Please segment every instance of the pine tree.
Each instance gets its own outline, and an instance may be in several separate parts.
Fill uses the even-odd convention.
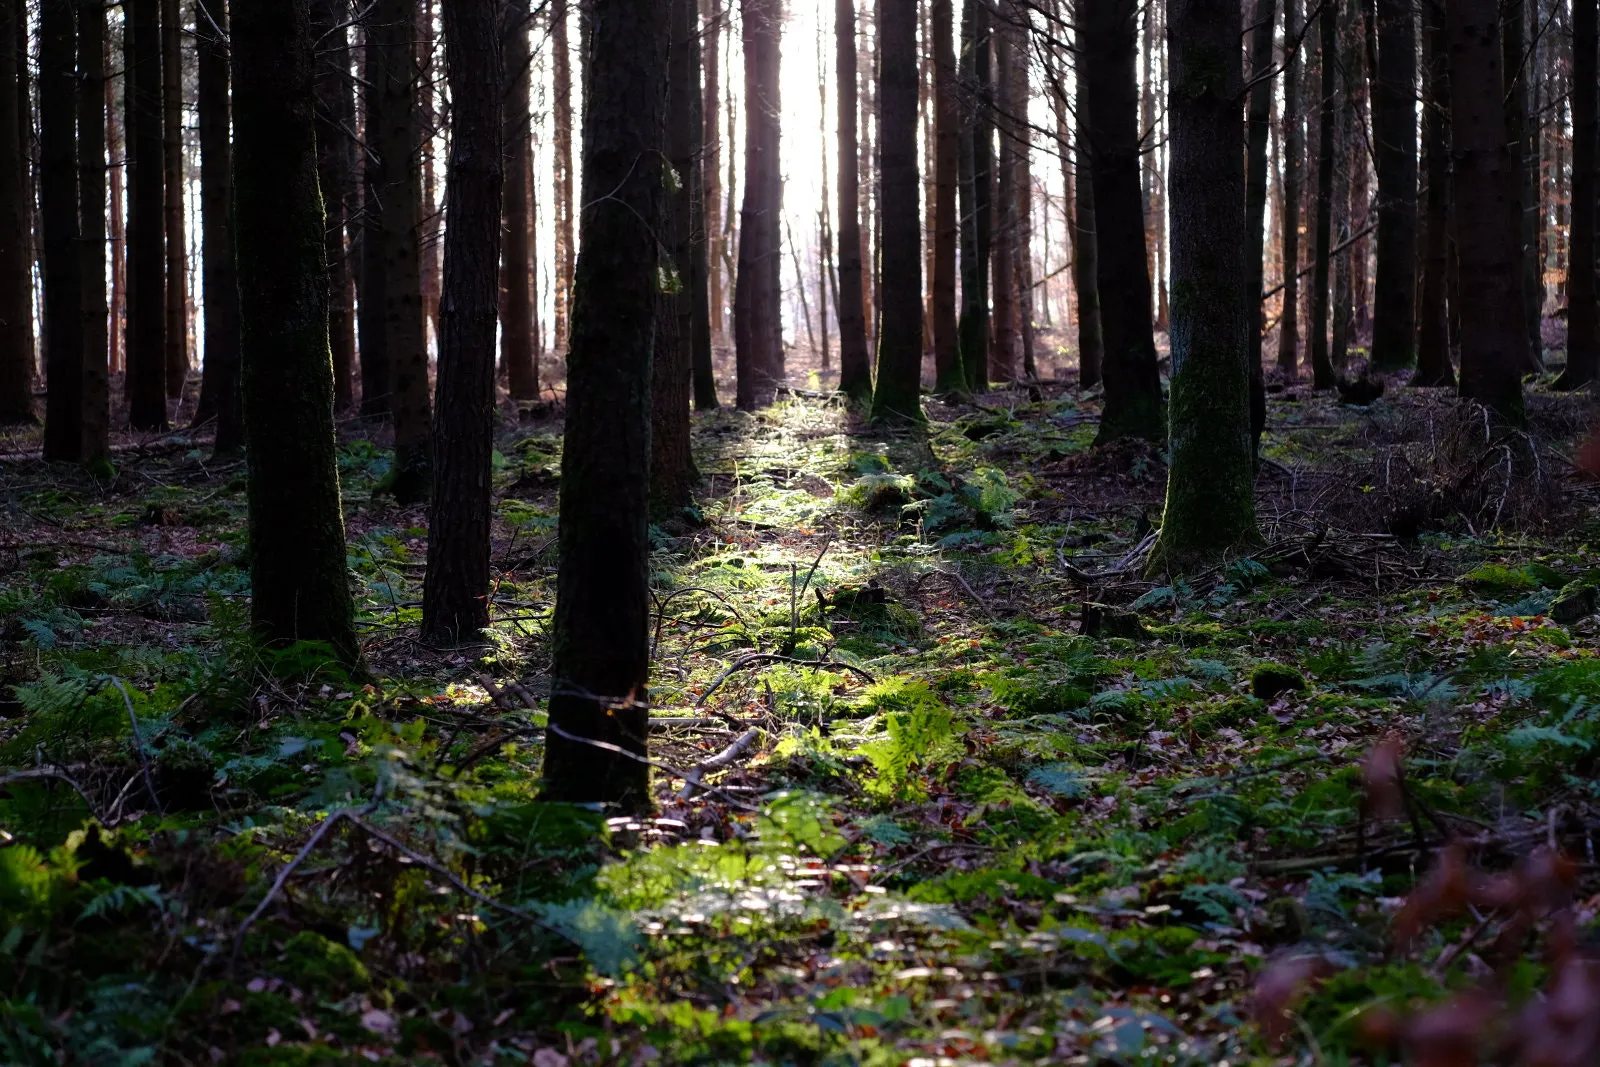
[[[737,404],[744,411],[770,404],[783,377],[781,310],[781,263],[780,70],[780,0],[741,0],[745,61],[745,105],[746,111],[745,186],[741,217],[734,310]]]
[[[83,458],[83,373],[84,359],[83,286],[78,205],[76,35],[76,0],[44,0],[40,7],[39,94],[41,160],[40,164],[47,399],[43,455],[47,460],[76,461]]]
[[[1596,175],[1597,147],[1600,135],[1600,61],[1597,57],[1597,5],[1595,0],[1572,0],[1572,79],[1569,91],[1572,111],[1572,165],[1567,285],[1568,319],[1568,350],[1566,366],[1556,385],[1563,389],[1577,388],[1600,378],[1600,291],[1596,279],[1597,197],[1600,193]]]
[[[918,69],[916,0],[880,0],[878,8],[880,125],[883,233],[879,265],[882,302],[872,414],[875,419],[921,420],[920,383],[923,343],[921,227],[917,144]]]
[[[81,458],[105,472],[109,454],[109,335],[106,284],[106,89],[106,10],[101,0],[78,0],[77,95],[78,185],[83,333],[81,421],[83,434]]]
[[[128,322],[125,389],[128,397],[131,429],[143,431],[165,431],[168,427],[166,400],[166,272],[161,87],[161,50],[159,0],[126,0],[125,42],[127,167],[128,171],[127,272],[129,283]]]
[[[1268,138],[1270,131],[1270,107],[1274,87],[1272,51],[1276,10],[1275,0],[1256,0],[1253,15],[1250,76],[1254,84],[1249,97],[1247,131],[1247,161],[1243,264],[1245,275],[1243,296],[1245,307],[1248,353],[1251,377],[1251,421],[1253,438],[1258,447],[1265,424],[1266,406],[1262,357],[1264,333],[1263,300],[1265,256],[1264,233],[1268,187]]]
[[[981,0],[963,0],[959,76],[961,86],[960,183],[961,242],[960,246],[961,310],[957,328],[963,387],[981,392],[988,383],[988,347],[990,326],[988,284],[990,173],[985,103],[981,90],[980,68],[987,77],[986,35],[987,16]]]
[[[1416,386],[1455,386],[1455,376],[1450,357],[1446,297],[1450,234],[1449,83],[1448,56],[1445,41],[1445,5],[1439,0],[1423,0],[1423,63],[1424,67],[1423,136],[1426,165],[1426,208],[1423,221],[1422,260],[1418,311],[1419,319],[1417,372],[1411,383]]]
[[[931,208],[934,218],[932,293],[932,320],[937,392],[961,395],[967,391],[959,349],[956,285],[957,281],[957,249],[960,221],[956,213],[962,134],[956,105],[957,78],[952,25],[953,12],[951,0],[932,0],[930,11],[934,73],[934,198]]]
[[[244,442],[239,382],[239,302],[232,196],[232,149],[230,141],[230,103],[227,40],[228,13],[226,4],[213,0],[197,0],[198,99],[201,160],[202,264],[205,299],[204,359],[201,396],[195,421],[216,420],[215,452],[223,455],[238,450]]]
[[[1412,0],[1376,0],[1377,57],[1372,124],[1378,191],[1378,220],[1372,356],[1373,367],[1387,371],[1410,367],[1415,361],[1415,329],[1417,197],[1416,40]]]
[[[501,322],[501,365],[514,400],[536,400],[539,394],[538,370],[534,356],[532,282],[534,272],[530,246],[531,220],[531,146],[530,105],[532,57],[529,41],[530,8],[527,0],[510,0],[505,9],[505,43],[504,66],[509,86],[504,114],[503,244]]]
[[[1337,6],[1330,2],[1320,8],[1319,57],[1320,88],[1318,113],[1317,178],[1313,227],[1313,266],[1311,299],[1310,350],[1314,389],[1332,389],[1336,381],[1330,354],[1328,331],[1330,305],[1329,282],[1332,242],[1332,210],[1334,163],[1336,147],[1336,75],[1338,60]],[[1413,201],[1412,210],[1413,243],[1415,206]],[[1416,164],[1413,158],[1413,181]]]
[[[1302,25],[1303,0],[1285,0],[1284,29],[1284,102],[1282,146],[1283,169],[1282,257],[1284,278],[1277,361],[1278,369],[1289,378],[1297,375],[1300,343],[1299,318],[1300,238],[1305,150],[1303,110],[1301,104],[1302,61],[1301,54],[1306,27]]]
[[[840,336],[840,391],[859,400],[871,394],[871,370],[866,344],[865,300],[860,221],[860,185],[858,121],[857,51],[854,0],[836,0],[835,20],[838,114],[838,262],[839,284],[838,313]]]
[[[189,375],[187,253],[184,204],[182,43],[185,34],[178,0],[160,0],[161,100],[164,246],[166,258],[166,282],[164,294],[165,337],[164,357],[166,397],[170,399],[181,398]]]
[[[352,227],[355,205],[355,114],[354,83],[350,73],[349,0],[312,0],[313,33],[318,43],[316,77],[319,177],[327,220],[325,243],[329,268],[329,333],[335,381],[335,410],[345,410],[353,403],[356,356],[356,327],[352,259],[354,241],[347,245],[346,233]]]
[[[25,0],[0,0],[0,424],[30,423],[35,420],[32,399],[33,360],[32,345],[32,280],[28,236],[30,209],[26,194],[24,136],[20,120],[18,48],[18,26],[25,16]]]

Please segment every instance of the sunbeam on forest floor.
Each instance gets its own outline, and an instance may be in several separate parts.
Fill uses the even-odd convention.
[[[24,459],[1,467],[0,618],[0,1060],[9,1063],[245,1063],[822,1064],[1360,1062],[1420,1033],[1415,1012],[1499,973],[1504,1021],[1561,966],[1521,939],[1543,917],[1449,887],[1504,870],[1596,909],[1594,758],[1600,738],[1595,492],[1565,459],[1592,413],[1586,400],[1531,394],[1532,436],[1501,437],[1450,399],[1400,390],[1356,409],[1296,386],[1275,392],[1258,485],[1264,547],[1175,584],[1143,574],[1166,474],[1161,451],[1146,446],[1091,450],[1099,403],[1050,385],[932,409],[926,432],[875,432],[837,400],[793,398],[764,413],[697,416],[698,509],[653,527],[654,813],[634,818],[537,802],[561,439],[556,421],[508,426],[499,438],[492,639],[485,647],[441,652],[415,641],[426,538],[421,509],[398,509],[384,492],[390,454],[350,428],[339,453],[369,678],[343,675],[314,644],[263,655],[244,640],[243,475],[181,435],[119,453],[121,471],[107,483]]]

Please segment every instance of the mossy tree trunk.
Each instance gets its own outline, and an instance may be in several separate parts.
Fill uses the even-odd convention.
[[[84,343],[82,258],[79,246],[78,179],[76,141],[77,100],[75,0],[44,0],[40,8],[39,95],[41,165],[40,170],[44,297],[44,324],[47,396],[43,449],[45,460],[76,461],[83,457],[82,420]]]
[[[201,159],[201,199],[203,235],[202,264],[205,299],[204,362],[201,399],[195,419],[216,418],[215,452],[228,455],[244,444],[239,384],[239,316],[232,194],[232,149],[230,139],[230,104],[227,41],[218,35],[228,31],[227,5],[210,0],[197,0],[198,98]]]
[[[586,10],[594,32],[583,131],[583,187],[612,191],[587,205],[581,219],[581,249],[576,268],[568,364],[568,396],[560,494],[560,563],[553,640],[552,691],[544,767],[545,797],[572,802],[612,802],[634,810],[648,806],[648,767],[627,754],[643,756],[647,744],[650,593],[647,525],[651,374],[663,171],[640,162],[660,157],[665,116],[669,5],[639,0],[594,0]]]
[[[923,344],[921,219],[917,145],[918,81],[916,0],[880,0],[878,11],[882,243],[879,252],[881,302],[876,377],[872,407],[873,418],[921,421],[920,385]]]
[[[1254,469],[1250,412],[1250,378],[1245,254],[1245,177],[1241,114],[1241,21],[1239,0],[1172,0],[1169,6],[1171,153],[1172,356],[1170,464],[1165,511],[1151,569],[1181,573],[1216,562],[1228,553],[1258,541],[1253,495]]]
[[[972,392],[987,389],[989,332],[988,271],[990,231],[990,130],[981,86],[988,76],[987,39],[987,12],[981,0],[964,0],[961,25],[960,82],[963,88],[960,153],[961,267],[961,312],[957,329],[963,385]]]
[[[1413,0],[1376,0],[1377,60],[1373,99],[1373,129],[1378,213],[1376,273],[1371,361],[1381,371],[1408,368],[1415,362],[1415,330],[1417,198],[1416,37]]]
[[[305,640],[326,641],[344,663],[358,664],[360,654],[353,627],[333,423],[333,378],[327,331],[326,262],[314,132],[313,50],[308,0],[233,0],[234,156],[244,410],[246,428],[253,623],[258,637],[273,645]]]
[[[438,405],[433,461],[434,481],[423,604],[423,636],[442,645],[476,639],[488,623],[493,438],[495,417],[494,346],[498,310],[506,123],[502,115],[505,79],[503,27],[497,0],[450,0],[442,6],[452,134],[448,168],[449,185],[441,288]],[[526,38],[526,24],[518,22],[513,32]]]

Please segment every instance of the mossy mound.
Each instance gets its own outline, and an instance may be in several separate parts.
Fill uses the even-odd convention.
[[[1304,692],[1308,687],[1305,678],[1297,671],[1276,663],[1266,663],[1257,666],[1251,673],[1251,691],[1254,696],[1265,701],[1274,700],[1286,693],[1293,692]]]

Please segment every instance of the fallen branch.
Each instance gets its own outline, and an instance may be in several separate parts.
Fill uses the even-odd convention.
[[[342,821],[353,817],[356,809],[342,808],[328,815],[298,852],[280,872],[262,899],[237,930],[234,937],[233,962],[237,965],[246,933],[279,894],[289,878],[333,827]]]
[[[718,754],[700,763],[685,776],[685,784],[679,794],[681,799],[692,799],[702,784],[703,775],[728,766],[732,764],[749,750],[760,736],[760,730],[752,727]]]
[[[584,744],[604,750],[666,772],[677,778],[687,778],[687,773],[679,768],[644,757],[610,743],[573,734],[553,723],[548,727],[552,733],[574,743]],[[758,807],[739,800],[725,791],[711,785],[702,785],[703,789],[722,798],[726,802],[747,811],[758,812]]]
[[[759,663],[770,662],[779,662],[810,667],[814,669],[837,668],[848,670],[856,674],[870,684],[875,684],[876,680],[873,675],[861,668],[845,663],[828,660],[809,660],[772,653],[753,653],[740,659],[725,669],[697,699],[694,706],[699,708],[734,673]]]
[[[993,620],[994,614],[982,596],[978,594],[956,567],[949,570],[939,570],[938,572],[956,580],[974,601],[985,615]]]

